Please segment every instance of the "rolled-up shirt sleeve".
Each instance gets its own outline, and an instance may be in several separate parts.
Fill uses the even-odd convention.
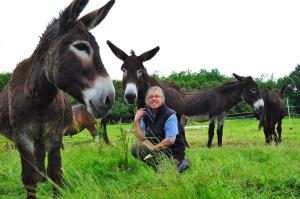
[[[167,120],[165,123],[164,129],[165,133],[165,137],[173,144],[174,144],[176,139],[176,135],[179,134],[178,126],[178,122],[177,119],[176,114],[172,114]]]
[[[140,127],[142,131],[142,133],[146,134],[145,133],[145,124],[143,120],[143,117],[140,122]]]

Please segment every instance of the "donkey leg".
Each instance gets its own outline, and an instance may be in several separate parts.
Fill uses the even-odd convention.
[[[227,114],[224,112],[222,114],[218,116],[218,127],[217,132],[218,142],[218,146],[221,147],[222,145],[223,128],[224,121],[226,117]]]
[[[27,194],[27,198],[30,199],[34,199],[36,198],[36,194],[37,180],[36,173],[37,168],[35,168],[34,147],[34,146],[33,142],[28,139],[27,137],[23,136],[19,136],[19,137],[16,142],[16,145],[19,152],[22,166],[22,181],[25,187]]]
[[[52,145],[48,153],[48,167],[47,169],[48,175],[53,182],[60,186],[62,186],[62,175],[63,175],[61,167],[62,167],[61,162],[61,157],[60,150],[62,143],[62,133],[61,135],[57,135],[57,137],[53,144]],[[57,197],[59,193],[57,188],[55,184],[53,187],[53,191],[54,197]]]
[[[35,143],[35,149],[36,149],[34,153],[35,158],[37,167],[38,167],[37,180],[40,182],[44,182],[48,179],[46,177],[45,160],[46,153],[45,150],[45,144],[42,142],[37,142],[39,143]]]
[[[281,134],[282,132],[282,119],[279,119],[278,122],[277,126],[277,130],[279,142],[282,142]]]
[[[188,143],[185,135],[185,131],[184,126],[180,125],[180,126],[182,132],[184,145],[189,148],[190,148],[189,144]]]
[[[221,125],[219,125],[217,131],[218,145],[220,147],[222,147],[222,143],[223,129],[223,124]]]
[[[209,122],[208,136],[208,140],[207,147],[210,148],[211,148],[211,146],[214,134],[215,122],[215,118],[211,118]]]
[[[93,138],[96,142],[99,142],[99,136],[97,132],[95,124],[93,124],[91,125],[86,127],[87,129],[90,133]]]
[[[263,131],[264,129],[265,139],[265,143],[267,144],[271,144],[271,138],[270,131],[268,126],[264,126]]]
[[[187,141],[185,134],[184,124],[181,122],[181,119],[183,116],[184,115],[176,114],[177,118],[179,122],[178,128],[179,126],[179,129],[180,127],[179,132],[182,132],[182,138],[185,146],[189,148],[190,147]]]
[[[105,141],[105,143],[109,145],[110,143],[111,145],[111,143],[108,137],[107,132],[107,128],[106,127],[107,123],[105,122],[103,122],[103,124],[101,120],[101,128],[103,131],[102,133],[104,141]]]
[[[278,145],[279,141],[277,135],[275,131],[275,125],[274,122],[270,128],[270,134],[272,137],[276,145]]]

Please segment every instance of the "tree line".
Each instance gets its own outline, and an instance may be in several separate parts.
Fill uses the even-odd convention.
[[[185,71],[177,72],[173,72],[168,76],[160,76],[157,72],[152,75],[157,79],[162,80],[168,80],[174,82],[177,86],[183,90],[200,90],[206,88],[210,88],[219,86],[226,82],[235,81],[235,79],[222,74],[216,69],[208,70],[202,69],[197,72],[193,72],[189,70]],[[289,103],[293,112],[300,114],[300,65],[297,65],[293,71],[289,75],[276,79],[272,75],[270,76],[262,75],[254,80],[259,84],[259,88],[264,89],[270,87],[273,89],[281,89],[284,85],[288,85],[285,94],[285,99],[289,98]],[[128,120],[132,118],[135,111],[135,105],[128,105],[124,99],[124,94],[122,82],[121,80],[113,80],[116,92],[115,102],[109,115],[112,121]],[[247,112],[251,112],[251,108],[245,103],[241,102],[230,110],[230,114],[234,113]],[[7,83],[11,77],[11,73],[0,73],[0,89],[2,89]],[[70,95],[69,100],[71,103],[73,105],[77,103]]]

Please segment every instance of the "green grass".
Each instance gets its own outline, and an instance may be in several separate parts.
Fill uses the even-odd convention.
[[[245,120],[227,120],[224,125],[223,148],[216,147],[216,135],[213,141],[213,149],[206,149],[207,135],[207,123],[195,123],[191,125],[203,125],[204,127],[198,130],[190,130],[186,132],[190,148],[185,151],[192,162],[192,167],[183,175],[179,175],[171,164],[167,163],[163,164],[162,172],[156,173],[144,164],[136,160],[129,154],[126,161],[127,146],[123,144],[129,142],[129,147],[135,140],[132,134],[128,130],[132,125],[108,125],[108,134],[114,146],[106,146],[103,140],[99,143],[93,142],[88,132],[83,132],[71,138],[65,136],[64,143],[65,148],[62,152],[64,179],[65,186],[61,190],[61,198],[71,199],[78,198],[100,198],[131,198],[171,198],[256,198],[300,198],[300,119],[292,119],[292,129],[289,128],[289,119],[284,119],[283,124],[283,143],[277,147],[273,144],[269,146],[264,145],[264,136],[262,131],[257,131],[258,122],[252,119]],[[20,178],[20,164],[18,152],[12,147],[10,142],[1,137],[0,142],[0,198],[25,198],[25,193]],[[52,198],[51,183],[47,182],[39,185],[38,190],[38,198]],[[126,129],[127,134],[122,134],[120,128]]]

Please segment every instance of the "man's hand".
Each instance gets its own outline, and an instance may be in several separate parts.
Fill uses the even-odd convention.
[[[154,145],[148,140],[144,140],[142,143],[147,146],[150,150],[153,150]]]
[[[137,111],[135,115],[134,122],[135,124],[140,122],[140,121],[144,114],[145,110],[145,108],[141,108],[138,110]]]
[[[135,115],[134,122],[134,133],[136,137],[137,137],[139,141],[144,141],[146,138],[140,126],[140,122],[142,117],[143,117],[145,110],[145,108],[142,108],[138,110]]]

